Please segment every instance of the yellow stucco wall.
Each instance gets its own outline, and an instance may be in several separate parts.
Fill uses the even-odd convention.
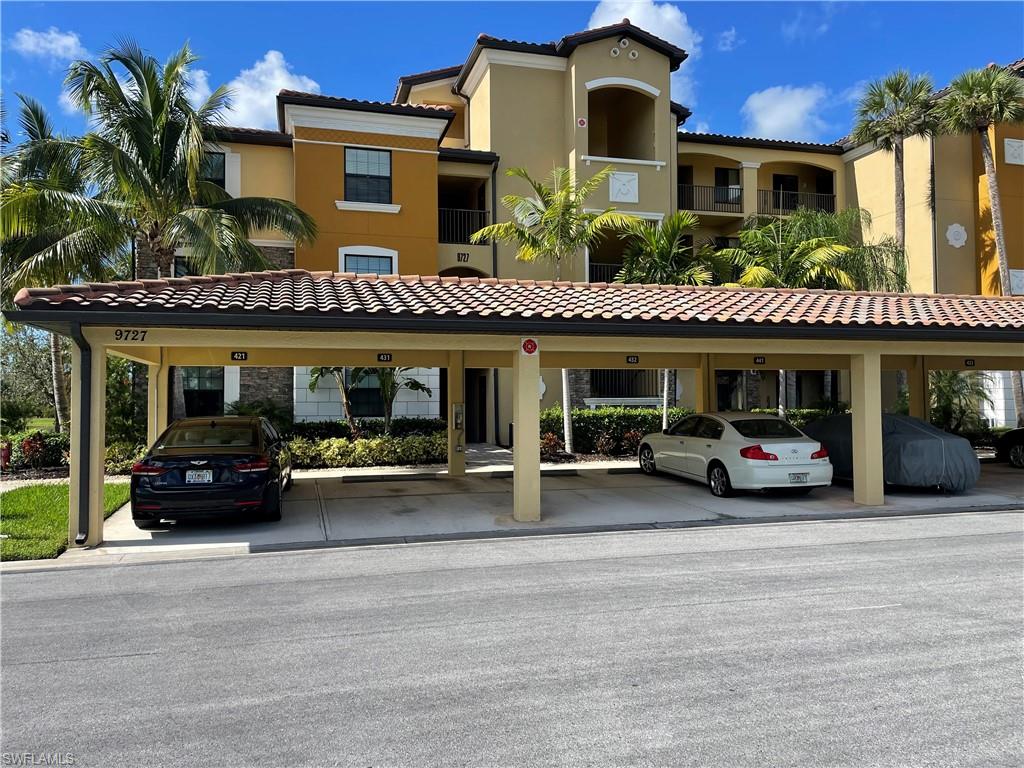
[[[293,167],[292,148],[237,143],[219,142],[220,146],[229,152],[240,156],[240,197],[268,197],[294,201]],[[253,239],[274,240],[284,240],[283,236],[278,232],[270,231],[258,231],[252,234]]]
[[[967,136],[943,136],[934,136],[935,206],[935,290],[940,293],[961,294],[974,294],[980,291],[976,258],[976,233],[974,224],[976,205],[975,179],[972,170],[971,138]],[[950,227],[959,224],[967,231],[967,241],[961,248],[951,245],[947,234]]]
[[[1001,200],[1008,265],[1010,269],[1024,269],[1024,166],[1006,163],[1004,139],[1024,139],[1024,126],[999,125],[989,130],[995,162]],[[977,208],[978,267],[980,292],[985,295],[997,295],[1001,293],[994,233],[992,226],[991,207],[988,183],[981,155],[979,139],[973,137],[973,165],[976,182]]]
[[[359,133],[313,128],[297,127],[294,149],[296,203],[316,219],[320,233],[314,246],[296,248],[296,267],[314,270],[339,270],[339,247],[365,245],[398,250],[398,270],[405,274],[434,274],[437,270],[437,166],[436,143],[430,139]],[[397,214],[338,210],[335,201],[344,200],[344,147],[346,143],[391,148],[392,202],[402,207]],[[400,151],[404,148],[421,151]],[[311,141],[333,143],[307,143]]]

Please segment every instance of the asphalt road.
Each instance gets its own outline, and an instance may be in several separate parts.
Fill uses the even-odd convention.
[[[72,753],[75,766],[318,765],[371,766],[932,766],[1024,764],[1022,515],[1016,512],[449,543],[247,556],[216,560],[9,574],[2,578],[2,752]]]

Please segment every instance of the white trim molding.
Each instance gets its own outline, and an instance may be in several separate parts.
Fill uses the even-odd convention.
[[[401,204],[387,204],[363,202],[352,201],[336,200],[335,204],[338,210],[348,211],[369,212],[396,214],[401,210]]]
[[[745,168],[758,169],[761,167],[762,163],[758,162],[746,161],[742,161],[740,164],[741,168]]]
[[[655,221],[662,221],[666,214],[662,212],[639,211],[616,207],[616,212],[628,214],[640,218]],[[601,213],[603,209],[591,208],[584,208],[584,213]]]
[[[599,162],[656,167],[659,172],[667,163],[664,161],[634,159],[587,155],[581,155],[581,159],[589,167],[593,161]]]
[[[251,243],[259,247],[291,248],[295,248],[295,242],[291,240],[254,239],[250,239]]]
[[[294,135],[296,126],[388,135],[396,135],[439,140],[448,123],[448,119],[442,112],[436,116],[403,115],[358,111],[353,109],[303,106],[297,105],[285,105],[285,115],[286,131]]]
[[[225,155],[225,191],[234,198],[241,197],[241,154],[234,152],[231,148],[215,142],[205,142],[204,147],[205,151],[221,153]]]
[[[351,245],[339,247],[338,250],[339,258],[338,263],[340,272],[346,272],[345,265],[345,255],[357,255],[383,257],[389,257],[392,261],[392,274],[400,274],[398,267],[399,252],[396,250],[377,246],[365,245]]]
[[[237,402],[240,398],[240,368],[237,366],[224,366],[223,373],[223,400],[225,404]]]
[[[587,81],[585,84],[587,91],[608,87],[618,86],[625,87],[644,92],[656,98],[660,95],[661,90],[647,83],[633,78],[610,76]]]

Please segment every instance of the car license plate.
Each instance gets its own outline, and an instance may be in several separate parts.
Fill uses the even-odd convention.
[[[795,484],[807,483],[808,479],[808,473],[789,473],[789,479],[790,483]]]
[[[208,469],[206,470],[186,470],[186,484],[195,484],[212,483],[212,479],[213,471]]]

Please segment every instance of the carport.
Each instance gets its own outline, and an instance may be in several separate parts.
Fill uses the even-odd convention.
[[[539,446],[539,381],[541,368],[659,368],[696,370],[698,409],[707,410],[716,369],[849,370],[855,459],[853,501],[861,505],[883,505],[881,370],[907,370],[912,415],[925,416],[928,369],[1024,369],[1024,299],[757,289],[525,281],[478,278],[358,275],[285,270],[269,272],[23,289],[8,317],[73,339],[71,477],[69,540],[80,547],[102,542],[106,355],[117,355],[146,364],[149,372],[148,436],[151,441],[167,426],[168,368],[179,365],[294,366],[298,365],[439,367],[448,369],[448,477],[465,475],[462,384],[465,367],[512,369],[514,416],[513,518],[521,523],[542,519],[539,449],[522,450],[521,446]]]

